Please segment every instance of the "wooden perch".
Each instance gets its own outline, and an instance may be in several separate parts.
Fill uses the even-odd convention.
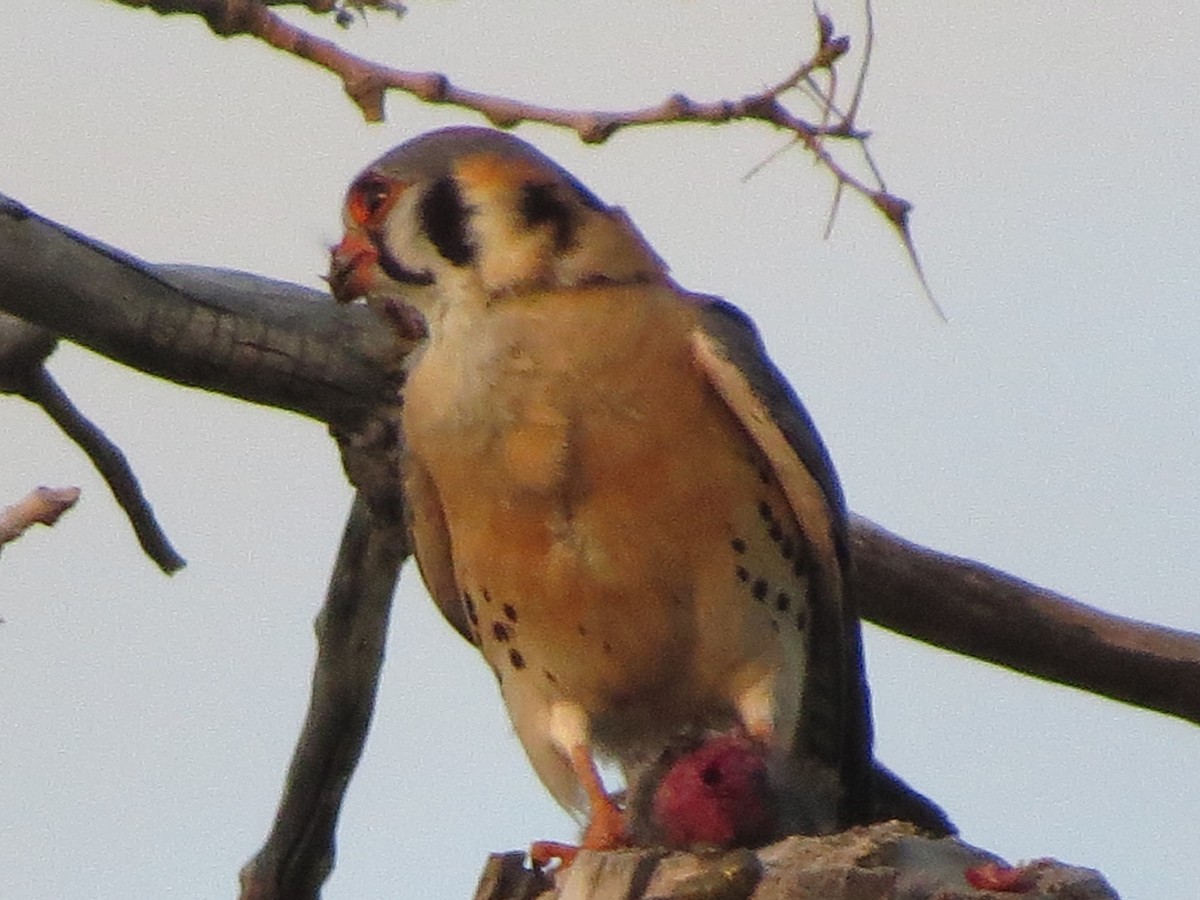
[[[691,854],[648,849],[598,853],[584,850],[571,868],[552,879],[527,869],[520,853],[496,854],[488,860],[473,900],[780,900],[986,900],[1010,893],[1015,897],[1082,900],[1117,900],[1117,894],[1098,872],[1046,859],[1013,867],[989,853],[953,838],[935,839],[923,836],[908,823],[887,822],[820,837],[791,837],[758,850],[739,849]]]

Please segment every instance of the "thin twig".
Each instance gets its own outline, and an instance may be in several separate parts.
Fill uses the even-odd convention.
[[[857,141],[863,137],[844,118],[825,128],[788,111],[779,98],[806,81],[815,70],[831,69],[849,47],[849,38],[834,35],[828,17],[820,17],[818,44],[811,57],[792,72],[764,90],[732,99],[698,101],[677,93],[658,103],[637,109],[613,111],[563,109],[475,91],[455,85],[443,73],[400,70],[354,55],[330,41],[311,34],[276,16],[263,0],[116,0],[126,5],[151,8],[161,14],[190,13],[203,17],[215,33],[222,36],[251,35],[283,51],[319,65],[342,79],[344,88],[369,122],[383,120],[384,95],[389,89],[405,92],[424,102],[453,105],[479,113],[498,128],[511,128],[528,121],[573,129],[585,143],[602,143],[622,128],[680,122],[715,124],[736,121],[759,121],[793,133],[837,179],[868,198],[873,192],[818,146],[822,136]]]
[[[72,441],[82,449],[105,480],[118,504],[127,517],[144,552],[167,574],[173,574],[187,563],[175,550],[159,524],[124,454],[98,427],[83,415],[44,368],[38,368],[24,396],[41,407]]]

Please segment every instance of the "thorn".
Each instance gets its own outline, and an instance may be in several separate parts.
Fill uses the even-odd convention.
[[[911,234],[908,219],[913,204],[901,198],[884,191],[876,191],[870,195],[873,203],[896,229],[900,236],[926,298],[936,313],[943,322],[948,322],[948,318],[932,292],[928,283]]]

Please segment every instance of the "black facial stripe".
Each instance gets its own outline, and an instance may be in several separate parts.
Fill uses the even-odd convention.
[[[464,202],[455,180],[449,176],[443,176],[435,181],[421,198],[419,206],[419,220],[423,231],[440,254],[456,266],[465,266],[474,260],[476,251],[468,236],[467,226],[470,210]]]
[[[555,250],[562,253],[573,245],[575,238],[575,222],[572,210],[558,195],[555,185],[545,183],[525,184],[521,190],[520,212],[525,223],[532,228],[548,222],[553,227]]]
[[[378,251],[378,263],[380,267],[390,278],[398,283],[419,286],[428,286],[434,283],[434,276],[428,271],[415,271],[407,268],[399,262],[382,241],[375,239],[374,243]]]

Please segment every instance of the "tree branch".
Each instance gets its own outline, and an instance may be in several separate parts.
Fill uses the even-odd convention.
[[[0,308],[111,358],[168,380],[299,413],[326,422],[355,423],[380,403],[393,398],[404,351],[393,332],[379,326],[368,309],[330,304],[327,293],[230,270],[188,266],[155,266],[38,216],[16,201],[0,193]]]
[[[171,574],[184,566],[185,562],[173,548],[157,521],[128,462],[117,446],[76,408],[45,368],[45,361],[57,346],[57,335],[45,328],[28,323],[11,315],[0,313],[0,392],[18,395],[39,406],[88,457],[104,479],[132,526],[142,548],[164,573]]]
[[[836,72],[836,65],[850,48],[850,38],[835,33],[832,21],[826,14],[817,15],[817,42],[810,56],[798,68],[762,91],[724,99],[700,102],[678,92],[655,104],[628,110],[572,110],[476,91],[454,84],[446,74],[398,69],[359,56],[285,21],[268,8],[273,5],[302,5],[316,12],[345,12],[347,5],[318,0],[287,3],[268,0],[115,0],[121,4],[137,8],[149,7],[160,14],[190,14],[202,17],[215,34],[225,37],[248,34],[287,54],[312,62],[340,78],[345,91],[369,122],[383,121],[386,91],[398,90],[426,103],[451,105],[480,114],[496,127],[509,129],[530,121],[573,130],[584,143],[603,143],[618,131],[634,127],[675,123],[723,124],[738,121],[758,122],[792,134],[835,177],[839,192],[847,187],[870,201],[898,231],[925,290],[932,301],[913,245],[907,219],[911,204],[884,189],[881,181],[872,186],[853,174],[827,149],[826,139],[850,140],[864,149],[869,133],[858,128],[854,121],[867,69],[872,32],[868,31],[868,48],[847,113],[839,111],[833,90],[820,90],[812,76],[818,71]],[[815,101],[821,118],[816,124],[792,112],[782,99],[793,90]],[[394,9],[394,5],[382,0],[352,5]],[[869,1],[867,7],[869,27],[871,22]]]
[[[131,525],[142,549],[166,574],[172,574],[185,566],[186,562],[169,541],[124,454],[96,425],[83,415],[44,368],[39,368],[24,396],[41,407],[71,440],[81,448],[103,478]]]
[[[1200,636],[1106,613],[978,563],[936,552],[908,542],[861,517],[854,516],[851,534],[855,589],[862,615],[880,625],[931,644],[1028,674],[1200,724]]]
[[[262,848],[240,872],[241,900],[305,900],[320,896],[320,887],[334,866],[336,823],[345,791],[359,760],[373,711],[396,577],[408,550],[403,521],[374,513],[360,491],[351,508],[324,605],[315,622],[318,647],[309,710],[290,765],[273,829]]]

